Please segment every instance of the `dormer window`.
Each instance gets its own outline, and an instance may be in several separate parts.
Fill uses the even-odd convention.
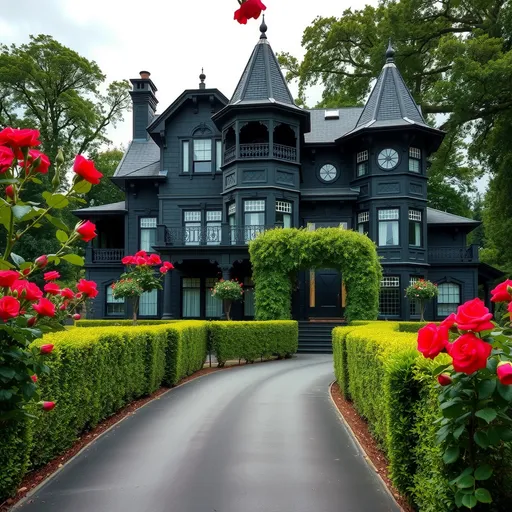
[[[411,147],[409,149],[409,171],[417,173],[421,173],[421,151],[419,148]]]
[[[364,150],[357,153],[356,160],[357,178],[365,175],[368,174],[368,166],[369,154],[368,150]]]

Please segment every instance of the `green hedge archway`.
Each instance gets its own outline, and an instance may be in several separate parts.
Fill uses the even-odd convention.
[[[338,269],[342,274],[343,281],[346,287],[347,297],[345,316],[348,321],[376,319],[378,314],[379,290],[382,271],[374,243],[366,236],[356,232],[339,228],[321,228],[314,231],[292,228],[269,230],[261,234],[250,243],[249,249],[255,287],[256,320],[290,319],[291,315],[291,302],[292,280],[300,270],[329,268]]]

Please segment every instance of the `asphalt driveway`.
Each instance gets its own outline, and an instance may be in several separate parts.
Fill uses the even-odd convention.
[[[300,355],[293,359],[230,369],[200,378],[170,392],[144,407],[105,434],[66,466],[34,495],[15,509],[30,512],[355,512],[395,512],[399,510],[363,457],[342,424],[329,398],[328,385],[333,380],[332,355]]]

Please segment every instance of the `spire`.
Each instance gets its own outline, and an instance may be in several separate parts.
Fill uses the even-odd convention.
[[[267,26],[263,15],[262,22],[260,26],[260,38],[253,51],[240,80],[230,101],[230,105],[243,103],[248,104],[276,103],[285,104],[297,108],[280,68],[276,57],[267,39]]]
[[[424,127],[428,126],[394,61],[395,52],[390,38],[385,55],[386,62],[368,99],[356,126],[355,130],[366,128],[377,128],[403,125],[408,126],[416,124]]]
[[[204,82],[206,78],[206,76],[204,73],[204,68],[202,68],[201,73],[199,76],[200,80],[201,81],[199,85],[199,89],[205,89],[205,84]]]

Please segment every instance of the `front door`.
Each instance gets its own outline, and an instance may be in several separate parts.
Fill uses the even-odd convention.
[[[315,297],[314,306],[311,316],[317,317],[338,318],[342,316],[342,301],[341,276],[339,272],[333,269],[320,269],[315,272],[315,282],[314,289]]]

